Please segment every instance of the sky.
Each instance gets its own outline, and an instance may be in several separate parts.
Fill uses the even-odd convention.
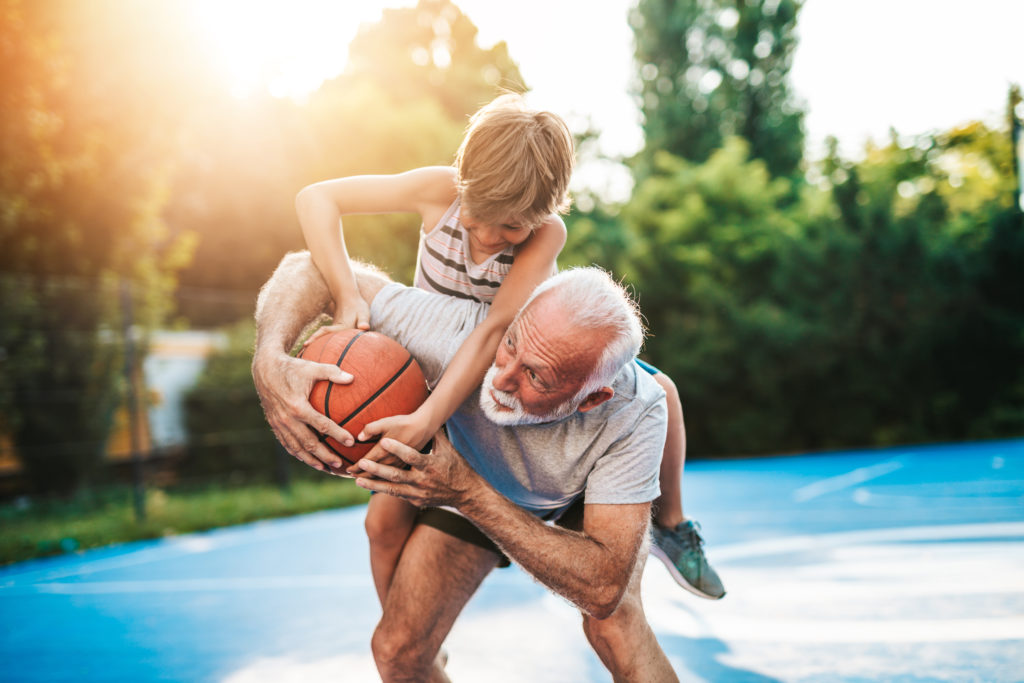
[[[792,88],[805,107],[808,155],[820,157],[826,135],[835,135],[845,156],[857,157],[867,139],[886,140],[891,125],[906,137],[942,130],[976,119],[998,124],[1005,111],[1008,84],[1024,84],[1024,0],[807,0],[798,19],[799,41],[790,75]],[[641,118],[631,93],[634,76],[632,33],[626,18],[636,0],[518,0],[513,4],[482,0],[454,0],[479,28],[479,43],[486,47],[504,39],[531,91],[531,104],[563,114],[575,128],[589,120],[602,132],[601,147],[606,155],[630,155],[642,146]],[[199,5],[209,37],[221,48],[221,65],[238,91],[265,86],[278,95],[301,95],[344,69],[345,45],[362,22],[378,20],[383,6],[410,6],[414,0],[294,0],[288,3],[253,0],[207,0]],[[600,176],[617,172],[606,167],[591,167],[588,186],[601,185]],[[622,178],[608,177],[609,188],[621,187]],[[283,32],[292,39],[267,40]]]

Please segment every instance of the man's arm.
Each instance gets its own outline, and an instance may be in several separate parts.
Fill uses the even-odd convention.
[[[256,315],[257,336],[252,367],[253,379],[267,419],[276,436],[289,453],[311,467],[322,471],[327,466],[340,468],[344,463],[319,440],[317,431],[348,445],[352,442],[352,435],[312,408],[308,398],[314,382],[323,379],[342,384],[351,382],[352,377],[333,364],[317,363],[291,357],[289,352],[304,329],[329,309],[333,302],[325,283],[306,252],[287,254],[257,298]]]
[[[438,433],[433,453],[423,455],[393,439],[383,439],[380,445],[412,466],[410,470],[403,470],[362,459],[358,465],[379,479],[357,479],[357,484],[368,489],[404,498],[418,506],[448,505],[456,508],[479,527],[511,558],[543,584],[599,620],[612,615],[621,600],[647,534],[651,503],[616,505],[585,505],[582,531],[576,531],[548,525],[510,501],[495,490],[462,459],[443,435]]]

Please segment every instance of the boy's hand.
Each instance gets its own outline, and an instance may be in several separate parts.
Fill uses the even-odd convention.
[[[370,317],[369,306],[366,302],[359,294],[343,299],[336,309],[334,316],[334,326],[343,326],[343,329],[352,329],[369,330],[369,323]]]
[[[428,419],[417,411],[409,415],[401,415],[381,419],[367,424],[356,438],[362,441],[368,440],[378,436],[395,440],[417,450],[427,444],[433,436],[436,428],[430,424]],[[386,450],[379,442],[365,455],[364,459],[396,467],[402,467],[404,463],[401,459]],[[353,476],[365,476],[364,472],[357,465],[348,469],[348,473]]]
[[[322,336],[336,332],[352,329],[369,330],[369,307],[361,297],[358,301],[349,306],[342,306],[336,310],[333,324],[319,327],[303,344],[303,348],[307,347],[315,340]]]

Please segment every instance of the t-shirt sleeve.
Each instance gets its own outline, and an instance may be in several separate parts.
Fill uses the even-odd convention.
[[[434,387],[457,350],[468,335],[486,316],[488,308],[485,304],[432,293],[395,283],[385,287],[375,296],[370,307],[370,328],[395,340],[409,351],[420,366],[430,388]]]
[[[614,443],[597,461],[587,479],[583,502],[590,504],[621,504],[642,503],[651,501],[660,496],[659,473],[666,435],[667,411],[665,399],[653,400],[648,409],[641,414],[634,427]]]

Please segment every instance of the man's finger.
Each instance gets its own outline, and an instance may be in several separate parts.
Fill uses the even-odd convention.
[[[401,442],[391,438],[385,437],[378,444],[388,452],[396,456],[404,462],[414,467],[423,461],[424,456],[420,452]]]
[[[363,458],[356,463],[356,466],[368,474],[395,483],[404,483],[410,480],[411,475],[409,471],[401,468],[384,464]]]
[[[330,381],[339,384],[346,384],[351,383],[353,379],[353,375],[340,369],[341,368],[331,363],[325,363],[315,362],[318,371],[314,376],[315,379],[320,379]]]
[[[284,444],[287,451],[294,457],[310,467],[319,471],[324,471],[325,465],[314,455],[304,450],[301,444],[293,439]]]
[[[350,433],[332,420],[313,409],[311,407],[309,413],[303,415],[302,419],[314,430],[325,437],[331,438],[346,447],[351,447],[356,442]]]
[[[355,479],[355,483],[360,487],[370,491],[387,494],[396,497],[408,499],[411,494],[409,487],[399,486],[391,482],[385,480],[360,477]]]

